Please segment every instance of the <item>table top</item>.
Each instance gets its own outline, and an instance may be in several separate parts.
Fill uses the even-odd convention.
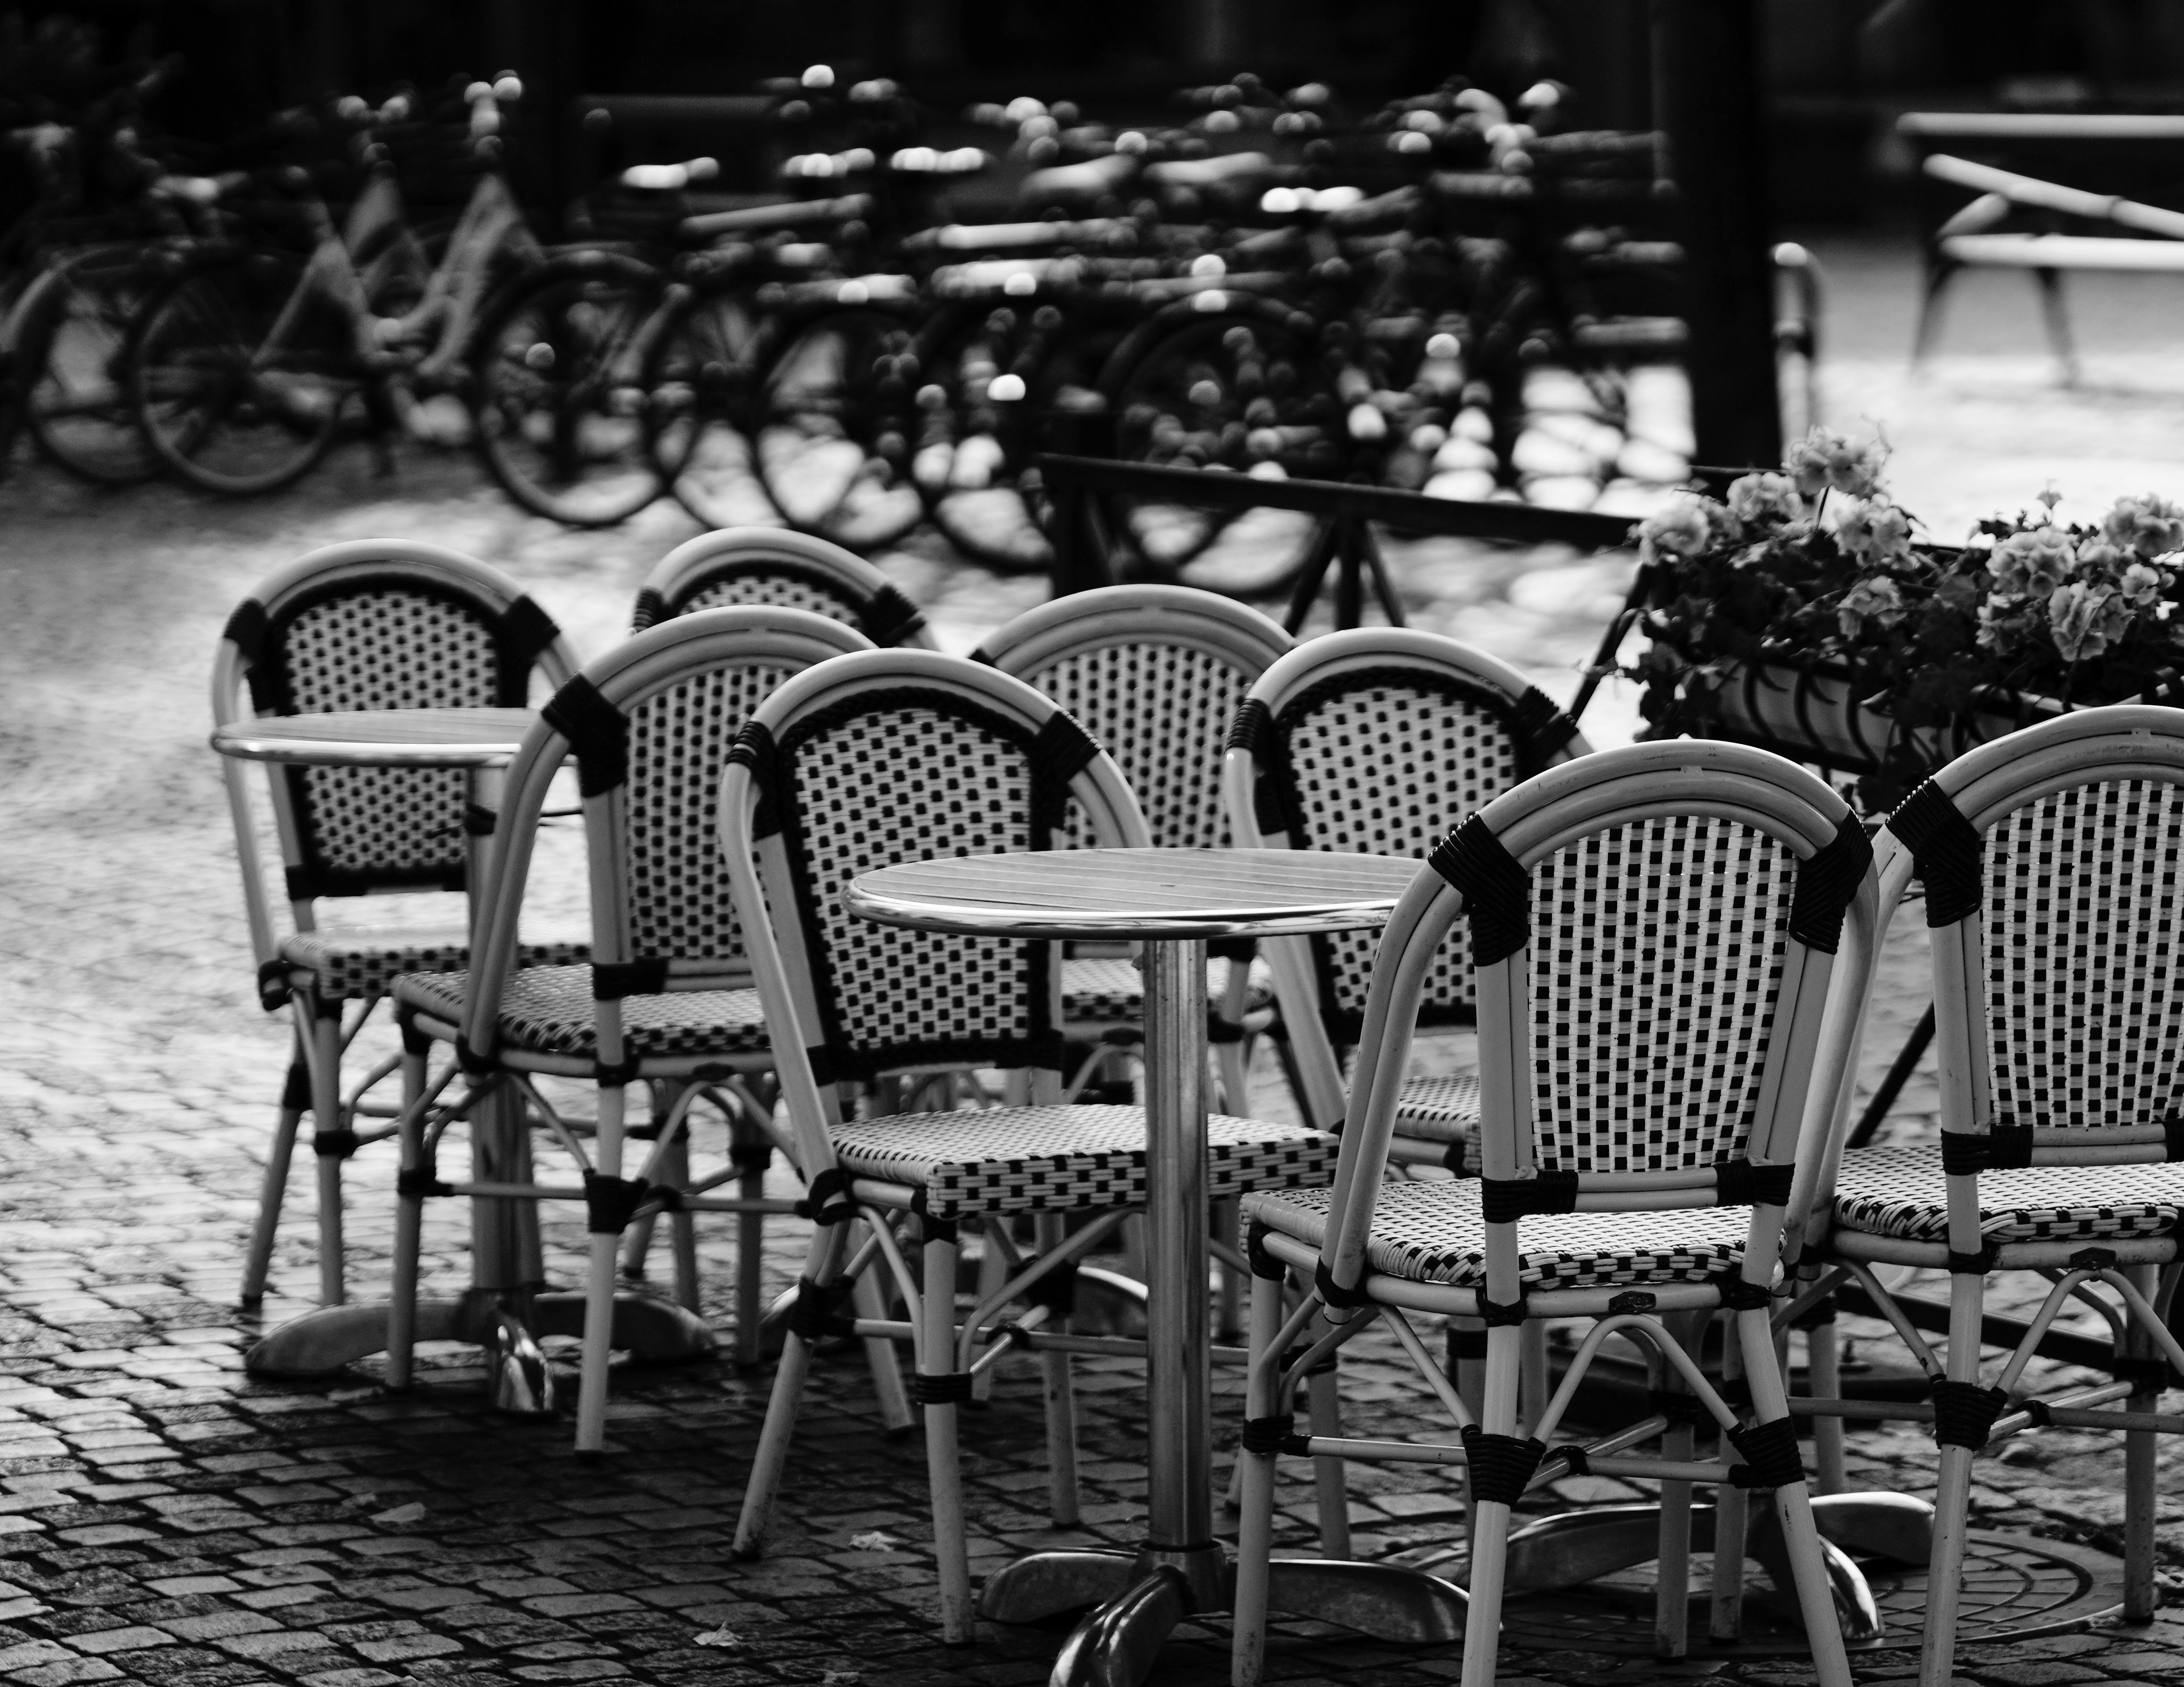
[[[937,931],[1039,938],[1184,938],[1318,932],[1379,927],[1424,864],[1413,859],[1306,850],[1270,849],[1105,849],[979,855],[900,864],[856,877],[843,894],[844,906],[850,912],[883,923]]]
[[[228,723],[215,729],[209,742],[223,755],[255,760],[321,766],[441,768],[486,767],[508,763],[538,716],[534,710],[512,708],[428,708],[325,713],[261,718]]]

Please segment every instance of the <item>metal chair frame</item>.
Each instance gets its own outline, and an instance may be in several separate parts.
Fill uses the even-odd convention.
[[[1678,741],[1600,752],[1545,771],[1494,800],[1451,838],[1404,895],[1385,929],[1374,969],[1334,1185],[1318,1245],[1266,1223],[1279,1196],[1248,1197],[1255,1274],[1233,1679],[1241,1687],[1262,1679],[1276,1453],[1429,1462],[1465,1467],[1472,1492],[1469,1603],[1462,1662],[1463,1687],[1489,1687],[1495,1677],[1512,1500],[1576,1467],[1663,1482],[1661,1601],[1681,1617],[1691,1484],[1722,1484],[1724,1538],[1743,1538],[1741,1464],[1769,1488],[1822,1684],[1847,1687],[1850,1674],[1793,1434],[1769,1317],[1789,1226],[1817,1190],[1841,1076],[1814,1063],[1830,1019],[1856,1017],[1871,963],[1874,885],[1862,831],[1840,799],[1794,764],[1740,746]],[[1769,838],[1800,863],[1771,998],[1772,1018],[1742,1139],[1738,1189],[1723,1162],[1645,1171],[1568,1171],[1546,1179],[1535,1144],[1531,870],[1559,850],[1619,827],[1674,816],[1725,821]],[[1482,1061],[1481,1183],[1388,1183],[1384,1179],[1417,1010],[1436,950],[1460,916],[1486,958],[1476,969]],[[1527,1217],[1543,1211],[1601,1213],[1643,1213],[1749,1204],[1740,1264],[1732,1276],[1524,1289],[1520,1238]],[[1381,1442],[1293,1434],[1285,1406],[1306,1372],[1375,1321],[1386,1322],[1460,1433],[1458,1443]],[[1642,1342],[1736,1450],[1695,1460],[1687,1428],[1659,1414],[1586,1445],[1576,1457],[1552,1439],[1595,1353],[1612,1333]],[[1483,1202],[1484,1286],[1427,1281],[1373,1269],[1367,1251],[1384,1192],[1400,1188]],[[1520,1331],[1533,1320],[1574,1315],[1597,1319],[1546,1409],[1518,1439]],[[1415,1311],[1488,1318],[1485,1410],[1470,1409],[1408,1322]],[[1676,1333],[1726,1308],[1733,1318],[1754,1421],[1743,1426]],[[1802,865],[1832,848],[1841,898],[1835,935],[1796,913],[1813,881]],[[1312,1284],[1295,1311],[1284,1308],[1284,1278],[1295,1272]],[[1663,1457],[1639,1457],[1626,1450],[1663,1436]]]
[[[573,650],[517,582],[486,563],[444,548],[409,540],[365,539],[317,548],[268,576],[231,615],[215,659],[210,695],[215,726],[237,723],[294,703],[292,681],[275,668],[296,618],[320,606],[386,592],[435,598],[499,632],[498,702],[518,707],[526,701],[532,671],[556,688],[577,670]],[[342,999],[322,997],[310,968],[287,961],[262,856],[249,770],[237,760],[222,758],[221,772],[236,833],[248,923],[263,1004],[291,1007],[296,1033],[244,1272],[242,1301],[252,1306],[262,1299],[301,1116],[311,1113],[319,1195],[320,1301],[331,1306],[346,1299],[342,1165],[359,1147],[393,1135],[393,1123],[359,1127],[363,1120],[391,1120],[398,1110],[366,1098],[396,1067],[393,1060],[380,1063],[344,1094],[341,1062],[382,998],[368,992],[344,1025]],[[386,886],[348,882],[318,869],[318,836],[308,816],[310,770],[268,767],[269,799],[287,878],[289,929],[298,935],[318,931],[320,898],[357,895],[376,888],[464,889],[461,799],[448,801],[448,858],[425,875],[388,872]],[[428,949],[463,951],[468,934],[386,931],[359,938],[359,946],[399,952],[414,938]],[[365,678],[382,692],[430,676],[393,675],[382,667]]]
[[[772,1112],[743,1081],[772,1066],[773,1053],[762,1046],[632,1054],[626,1002],[635,998],[750,989],[749,960],[731,944],[700,955],[647,955],[632,927],[638,897],[629,842],[632,810],[647,773],[638,724],[644,706],[716,673],[805,669],[871,645],[847,625],[800,610],[748,606],[676,616],[589,665],[549,704],[509,771],[477,965],[454,984],[457,1007],[432,978],[407,981],[397,989],[405,1044],[402,1191],[389,1345],[391,1382],[410,1380],[423,1201],[429,1196],[476,1196],[585,1201],[591,1234],[576,1445],[582,1452],[602,1446],[614,1315],[616,1251],[627,1226],[666,1210],[674,1213],[686,1259],[690,1214],[716,1211],[739,1215],[738,1334],[747,1356],[757,1356],[760,1228],[766,1215],[795,1212],[798,1204],[762,1196]],[[593,1054],[564,1052],[509,1038],[502,1024],[538,819],[556,774],[572,754],[578,765],[591,885]],[[581,1169],[581,1188],[538,1184],[488,1189],[438,1180],[436,1157],[443,1132],[499,1087],[511,1087]],[[733,1156],[726,1171],[692,1181],[688,1161],[688,1110],[701,1097],[724,1109],[734,1123]],[[538,1074],[595,1081],[599,1116],[590,1147],[530,1082]],[[634,1178],[624,1176],[627,1085],[652,1083],[658,1102],[649,1152]],[[884,1406],[895,1422],[911,1421],[889,1345],[871,1344]],[[456,1057],[437,1079],[427,1078],[426,1054],[432,1041],[454,1044]],[[685,866],[670,906],[720,868]],[[459,1075],[470,1079],[453,1104],[438,1100]],[[733,1178],[740,1186],[733,1198],[710,1193]],[[712,838],[710,811],[699,830]]]
[[[2184,1434],[2184,1415],[2158,1412],[2159,1396],[2184,1372],[2184,1351],[2167,1322],[2184,1263],[2177,1231],[2135,1236],[1988,1241],[1982,1228],[1981,1172],[1997,1161],[1988,989],[2002,977],[1988,961],[1991,913],[1984,839],[2012,816],[2062,792],[2134,781],[2184,788],[2184,727],[2171,709],[2126,704],[2071,714],[1992,741],[1947,764],[1898,809],[1876,841],[1882,929],[1916,874],[1925,882],[1938,1033],[1943,1141],[1927,1150],[1946,1189],[1947,1239],[1924,1240],[1852,1229],[1840,1221],[1838,1200],[1858,1189],[1861,1172],[1906,1150],[1844,1149],[1847,1110],[1837,1122],[1812,1221],[1819,1271],[1803,1288],[1800,1303],[1817,1304],[1840,1285],[1854,1283],[1880,1307],[1936,1389],[1932,1406],[1816,1398],[1808,1406],[1825,1417],[1911,1419],[1935,1423],[1940,1460],[1921,1680],[1928,1687],[1951,1681],[1973,1461],[1981,1450],[2044,1422],[2126,1434],[2126,1620],[2148,1620],[2155,1610],[2156,1434]],[[2121,1125],[2044,1122],[2008,1144],[1999,1158],[2035,1168],[2164,1165],[2178,1158],[2171,1123],[2149,1117]],[[2032,1398],[2020,1384],[2043,1337],[2073,1300],[2094,1303],[2114,1334],[2113,1381]],[[1986,1283],[1992,1272],[2029,1270],[2049,1278],[2053,1287],[1988,1389],[1980,1383]],[[1952,1283],[1946,1359],[1937,1358],[1875,1271],[1888,1266],[1947,1269]],[[1936,838],[1962,825],[1978,836],[1968,885],[1944,888],[1964,876]],[[2144,1189],[2147,1198],[2184,1201],[2184,1178]],[[1824,1055],[1854,1068],[1856,1043]],[[2112,1304],[2092,1293],[2096,1283],[2114,1292]],[[2020,1189],[2003,1206],[2028,1205]]]

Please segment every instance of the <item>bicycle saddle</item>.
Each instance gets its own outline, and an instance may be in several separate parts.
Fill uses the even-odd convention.
[[[1023,178],[1017,190],[1018,203],[1044,204],[1083,202],[1095,203],[1109,194],[1119,192],[1136,175],[1141,161],[1135,154],[1118,152],[1080,163],[1032,170]]]

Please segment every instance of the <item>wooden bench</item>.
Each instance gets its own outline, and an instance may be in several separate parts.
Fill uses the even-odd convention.
[[[1937,326],[1939,300],[1950,279],[1965,269],[2009,269],[2029,274],[2039,286],[2046,330],[2069,383],[2078,371],[2062,291],[2062,276],[2070,270],[2184,274],[2184,214],[2123,198],[2049,181],[1939,150],[1944,145],[2012,156],[2025,151],[2086,170],[2143,174],[2147,159],[2184,160],[2184,118],[2152,116],[1983,114],[1910,114],[1898,129],[1919,153],[1925,181],[1972,192],[1974,198],[1925,231],[1922,242],[1926,284],[1913,351],[1914,365],[1929,352]],[[2068,232],[2055,226],[2065,218],[2133,231],[2130,236]],[[1999,231],[1997,225],[2020,214],[2029,214],[2044,227]]]

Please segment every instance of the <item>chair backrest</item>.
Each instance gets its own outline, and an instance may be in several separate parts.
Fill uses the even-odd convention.
[[[1301,645],[1262,676],[1237,715],[1224,756],[1223,792],[1239,844],[1423,858],[1464,817],[1535,773],[1590,750],[1574,724],[1513,668],[1482,651],[1437,634],[1404,629],[1367,628],[1329,634]],[[1315,1122],[1326,1127],[1341,1116],[1343,1090],[1332,1050],[1357,1043],[1370,983],[1376,941],[1370,933],[1340,933],[1268,945]],[[1458,944],[1437,959],[1418,1007],[1420,1025],[1468,1025],[1475,1016],[1470,966]]]
[[[444,548],[409,541],[362,539],[316,549],[269,577],[231,614],[215,664],[212,701],[216,724],[258,716],[393,708],[526,705],[534,674],[557,687],[576,671],[575,656],[553,621],[514,580],[488,565]],[[466,777],[460,771],[284,766],[272,771],[272,801],[286,863],[287,893],[300,927],[309,928],[313,899],[398,888],[460,890],[465,887]],[[270,956],[271,921],[264,900],[244,768],[225,763],[260,963]]]
[[[1423,991],[1444,938],[1463,918],[1477,983],[1489,1297],[1506,1304],[1518,1297],[1518,1223],[1532,1212],[1753,1205],[1748,1277],[1770,1280],[1783,1215],[1817,1183],[1842,1071],[1817,1066],[1832,970],[1849,915],[1847,976],[1832,1011],[1853,1016],[1869,970],[1875,895],[1871,847],[1854,814],[1826,785],[1791,762],[1745,745],[1681,740],[1599,751],[1538,775],[1489,803],[1437,847],[1383,933],[1362,1029],[1323,1261],[1340,1285],[1357,1283]]]
[[[736,746],[722,790],[721,830],[738,904],[768,908],[766,924],[750,932],[750,952],[783,1082],[805,1155],[826,1155],[822,1127],[834,1117],[836,1082],[937,1066],[1058,1069],[1061,1059],[1060,984],[1053,944],[883,927],[847,913],[841,892],[855,876],[900,862],[1053,848],[1067,805],[1082,805],[1103,844],[1142,847],[1148,841],[1143,817],[1117,765],[1062,710],[1027,684],[957,657],[894,649],[838,658],[791,680],[760,707]],[[800,1030],[794,1050],[777,1027],[785,1021]]]
[[[1945,1157],[1956,1166],[2164,1160],[2184,1150],[2184,896],[2177,875],[2184,849],[2184,714],[2170,708],[2130,704],[2073,713],[1991,741],[1944,766],[1899,805],[1878,838],[1883,908],[1890,908],[1914,873],[1923,881],[1933,967]]]
[[[989,636],[972,656],[1038,688],[1078,720],[1113,755],[1144,810],[1155,844],[1167,847],[1218,847],[1232,842],[1220,793],[1220,757],[1227,728],[1251,686],[1295,643],[1282,627],[1255,610],[1212,593],[1175,586],[1139,585],[1104,587],[1056,599],[1024,614]],[[1090,840],[1084,821],[1072,818],[1069,839],[1078,847]]]
[[[573,754],[583,801],[590,891],[594,994],[601,1005],[679,989],[748,986],[746,939],[719,849],[717,820],[722,775],[738,733],[760,703],[794,674],[844,654],[872,649],[860,632],[838,621],[794,609],[746,606],[684,615],[633,637],[571,679],[546,705],[509,771],[478,987],[470,992],[467,1033],[479,1053],[488,1052],[501,984],[515,963],[520,915],[537,822],[556,771]]]
[[[840,621],[858,629],[875,646],[931,648],[922,612],[871,562],[823,539],[785,529],[743,526],[703,533],[672,550],[653,571],[638,590],[632,630],[641,632],[657,622],[696,610],[738,604],[768,604],[800,609]]]

